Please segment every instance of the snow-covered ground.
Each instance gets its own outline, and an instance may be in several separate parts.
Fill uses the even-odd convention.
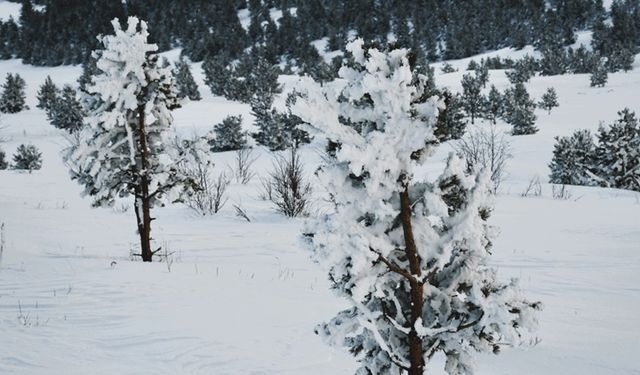
[[[10,156],[21,142],[35,144],[44,154],[44,168],[31,174],[8,170],[0,172],[0,222],[5,223],[6,246],[0,268],[0,374],[351,374],[356,366],[347,353],[326,346],[313,334],[314,325],[333,316],[345,304],[330,293],[325,275],[310,260],[298,237],[302,221],[284,219],[260,198],[260,178],[255,178],[247,185],[232,184],[229,202],[219,215],[201,218],[185,207],[177,205],[155,210],[154,239],[176,252],[171,270],[164,263],[145,264],[129,261],[129,250],[137,244],[133,214],[126,203],[112,209],[91,209],[89,199],[79,197],[80,187],[70,180],[59,153],[67,143],[62,133],[51,127],[34,99],[38,87],[49,74],[57,84],[74,83],[80,67],[34,68],[12,61],[0,61],[0,78],[9,72],[19,73],[26,79],[29,111],[0,117],[0,147]],[[497,199],[493,220],[502,233],[495,245],[493,261],[500,268],[502,277],[520,277],[528,295],[543,302],[546,309],[541,313],[540,344],[528,350],[509,350],[499,356],[480,356],[477,374],[639,374],[640,310],[640,193],[609,189],[570,187],[571,200],[553,200],[547,178],[554,138],[581,128],[596,129],[600,121],[611,122],[624,106],[640,113],[640,65],[633,72],[611,74],[606,88],[590,88],[588,75],[533,78],[527,87],[537,99],[549,87],[556,87],[561,105],[549,115],[539,109],[539,134],[512,138],[514,159],[509,162],[509,175]],[[204,101],[188,103],[174,115],[181,134],[204,133],[228,114],[242,114],[250,127],[249,107],[211,96],[203,84],[198,64],[193,65]],[[542,179],[543,196],[522,198],[521,193],[534,175]],[[255,171],[262,176],[271,168],[271,155],[259,148]],[[462,71],[437,76],[438,83],[458,90]],[[423,172],[438,170],[451,146],[444,144]],[[318,161],[318,150],[312,145],[303,150],[309,172]],[[216,154],[218,172],[233,162],[233,153]],[[508,84],[503,71],[491,71],[491,82],[503,89]],[[247,222],[234,216],[233,203],[245,208],[253,222]],[[433,374],[442,374],[442,361],[439,357],[432,363]],[[452,63],[466,68],[468,60]]]

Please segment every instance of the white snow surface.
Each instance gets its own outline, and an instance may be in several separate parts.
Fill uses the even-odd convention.
[[[67,143],[63,133],[48,124],[44,112],[36,107],[36,91],[49,74],[56,84],[73,83],[80,72],[80,67],[34,68],[12,60],[0,62],[0,78],[9,72],[21,74],[26,79],[28,112],[0,116],[0,147],[10,156],[20,143],[33,143],[44,153],[43,169],[29,174],[10,170],[0,171],[0,222],[5,223],[6,243],[0,266],[0,374],[351,374],[357,366],[349,354],[324,345],[312,332],[317,323],[328,320],[347,305],[329,291],[327,279],[300,243],[301,220],[284,219],[260,198],[260,180],[256,177],[247,185],[231,184],[228,205],[216,216],[200,217],[181,204],[154,209],[153,238],[176,253],[171,272],[164,263],[145,264],[128,260],[129,250],[137,244],[134,214],[128,201],[112,209],[91,209],[90,198],[80,198],[81,187],[70,180],[60,154]],[[588,74],[533,78],[527,86],[533,97],[539,98],[548,87],[555,87],[561,104],[550,114],[537,110],[539,134],[512,138],[514,157],[508,165],[509,176],[498,195],[491,223],[501,227],[491,262],[499,268],[501,277],[519,277],[526,295],[545,304],[540,316],[539,345],[527,350],[507,350],[499,355],[478,356],[477,374],[640,374],[638,351],[640,338],[640,193],[588,187],[570,187],[571,200],[554,200],[546,178],[555,136],[564,136],[584,127],[595,131],[600,121],[611,122],[625,106],[640,114],[640,68],[638,60],[632,72],[611,74],[605,88],[590,88]],[[205,133],[225,116],[243,114],[247,126],[251,120],[248,106],[212,96],[203,82],[199,64],[194,64],[194,74],[204,100],[187,103],[173,115],[180,134]],[[441,170],[450,146],[445,144],[420,172],[430,176]],[[437,68],[437,83],[458,90],[463,71],[442,75]],[[303,154],[309,175],[319,162],[318,144],[305,147]],[[271,155],[259,147],[255,170],[262,177],[271,169]],[[541,197],[521,197],[521,193],[534,175],[543,181]],[[491,82],[503,90],[509,84],[503,71],[490,71]],[[214,154],[218,172],[233,162],[233,153]],[[249,223],[235,216],[232,204],[241,204],[253,220]],[[437,357],[431,365],[432,374],[442,374],[443,360]],[[453,62],[463,69],[469,61]]]
[[[11,17],[17,22],[19,21],[20,13],[22,7],[21,3],[4,0],[0,0],[0,21],[7,22]]]

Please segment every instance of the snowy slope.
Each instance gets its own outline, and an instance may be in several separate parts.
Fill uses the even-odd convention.
[[[260,183],[257,177],[247,186],[232,184],[228,204],[218,216],[204,218],[179,205],[156,210],[153,237],[173,250],[176,262],[170,271],[164,263],[146,264],[128,261],[129,250],[137,243],[133,214],[126,202],[113,209],[91,209],[89,200],[79,196],[80,187],[71,182],[59,155],[67,140],[47,123],[44,113],[35,107],[35,93],[47,74],[58,84],[74,82],[80,67],[38,68],[23,66],[16,60],[0,62],[0,77],[9,72],[19,73],[26,79],[29,111],[0,117],[2,149],[11,155],[20,143],[34,143],[44,154],[44,169],[31,174],[0,170],[0,222],[5,222],[7,245],[0,268],[0,374],[351,374],[356,366],[345,352],[325,346],[312,332],[315,324],[332,317],[344,304],[328,291],[325,276],[309,259],[298,239],[302,221],[284,219],[260,198]],[[550,186],[544,183],[542,197],[520,197],[528,181],[536,174],[545,183],[555,135],[566,135],[579,128],[596,129],[600,121],[610,122],[625,105],[640,114],[640,66],[632,72],[611,74],[606,88],[590,89],[587,75],[532,78],[527,88],[537,98],[549,87],[556,87],[561,105],[549,115],[538,110],[540,133],[513,139],[514,158],[509,164],[509,176],[498,198],[492,222],[502,228],[493,259],[504,277],[519,276],[528,294],[546,305],[541,315],[540,345],[527,350],[509,350],[499,356],[483,356],[478,359],[478,374],[640,374],[637,349],[640,344],[640,194],[610,189],[571,187],[572,200],[553,200]],[[181,134],[203,133],[228,114],[242,114],[250,125],[249,107],[210,96],[196,63],[194,72],[204,98],[201,102],[188,103],[174,114]],[[270,154],[259,148],[255,170],[263,176],[271,166]],[[450,146],[444,144],[423,173],[439,170]],[[439,84],[458,89],[462,71],[436,77]],[[320,158],[313,145],[303,151],[309,173]],[[222,172],[233,160],[233,153],[216,154],[217,169]],[[234,216],[233,203],[242,205],[252,218],[251,224]],[[502,89],[508,84],[503,72],[491,71],[491,81]],[[442,374],[441,358],[431,364],[435,374]],[[468,60],[453,63],[465,68]]]

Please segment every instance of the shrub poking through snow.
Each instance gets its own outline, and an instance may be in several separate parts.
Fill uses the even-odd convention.
[[[507,123],[513,126],[512,135],[528,135],[537,133],[538,129],[535,125],[536,117],[534,111],[536,107],[535,103],[531,98],[523,83],[517,83],[511,88],[507,90],[504,95],[505,101],[505,110],[503,116]]]
[[[501,348],[526,342],[526,333],[535,326],[535,311],[540,304],[528,302],[522,295],[515,281],[505,283],[498,280],[495,271],[487,262],[495,230],[487,222],[491,209],[490,179],[488,174],[467,174],[465,162],[453,155],[449,158],[446,168],[435,182],[415,178],[413,171],[430,156],[437,144],[434,128],[440,102],[425,95],[425,76],[414,74],[404,49],[385,51],[364,47],[363,40],[356,40],[346,47],[353,57],[353,64],[340,68],[340,80],[322,85],[311,82],[294,107],[294,113],[310,125],[304,127],[317,137],[326,138],[330,146],[328,155],[317,174],[333,203],[333,210],[309,223],[305,231],[316,260],[327,266],[334,291],[348,300],[350,307],[340,312],[329,322],[319,326],[316,331],[331,344],[347,347],[357,358],[361,366],[357,373],[423,375],[426,370],[426,363],[437,353],[445,354],[447,360],[445,370],[450,374],[471,373],[473,352],[499,352]]]
[[[291,148],[285,156],[276,156],[272,170],[267,178],[263,180],[264,196],[268,198],[273,204],[277,211],[288,217],[306,216],[308,214],[311,192],[311,186],[307,181],[304,174],[304,166],[301,161],[300,156],[296,148]]]
[[[18,148],[16,152],[13,156],[13,164],[12,168],[18,170],[26,170],[30,172],[34,170],[39,170],[42,166],[42,155],[40,151],[33,145],[27,145],[21,144]]]
[[[112,20],[115,34],[101,37],[103,49],[94,53],[98,73],[88,80],[84,101],[88,109],[87,125],[79,133],[76,144],[71,147],[66,158],[71,169],[71,177],[85,187],[85,194],[93,197],[95,206],[111,206],[117,198],[134,196],[137,228],[140,237],[141,255],[143,261],[151,261],[154,253],[160,250],[151,249],[151,209],[166,202],[179,200],[187,193],[192,193],[196,185],[193,177],[182,173],[179,166],[182,161],[196,155],[204,160],[208,151],[204,140],[190,143],[180,148],[170,146],[173,138],[171,110],[179,107],[179,98],[171,69],[158,62],[157,45],[147,43],[148,32],[146,23],[130,16],[125,29],[121,28],[120,23],[117,19]]]
[[[48,112],[51,124],[55,126],[56,128],[65,130],[73,134],[83,126],[85,114],[81,103],[77,98],[77,94],[75,89],[68,85],[65,85],[60,96],[53,103]]]

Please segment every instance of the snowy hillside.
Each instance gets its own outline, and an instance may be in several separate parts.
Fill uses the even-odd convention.
[[[13,60],[0,62],[0,72],[20,73],[26,80],[29,111],[2,116],[1,147],[9,154],[21,143],[32,143],[44,152],[44,169],[29,174],[10,170],[0,171],[0,221],[5,223],[6,246],[0,270],[0,374],[179,374],[350,374],[355,364],[346,353],[326,347],[313,333],[313,327],[343,307],[343,302],[329,293],[324,273],[312,263],[298,240],[302,221],[285,219],[260,198],[260,181],[255,177],[249,185],[232,184],[228,204],[217,216],[201,218],[185,207],[173,206],[156,210],[155,238],[175,251],[175,262],[169,271],[165,263],[144,264],[130,261],[127,254],[137,241],[130,206],[124,205],[115,209],[91,209],[89,200],[79,197],[79,187],[70,181],[59,152],[67,145],[63,134],[49,125],[43,111],[36,109],[35,91],[48,74],[59,84],[75,82],[79,67],[32,68]],[[538,109],[540,133],[513,139],[514,157],[508,165],[509,176],[498,197],[493,220],[502,230],[492,258],[503,276],[520,277],[527,294],[543,302],[539,345],[526,351],[510,350],[500,356],[480,356],[478,374],[640,374],[637,358],[640,290],[640,195],[628,191],[570,186],[571,199],[553,200],[550,185],[542,184],[542,197],[521,197],[530,179],[536,175],[546,182],[554,135],[567,135],[577,128],[596,129],[600,121],[610,122],[624,106],[639,112],[640,68],[631,72],[612,74],[606,88],[590,88],[586,74],[533,78],[527,88],[537,98],[549,87],[556,87],[561,105],[549,115]],[[203,85],[204,101],[189,103],[176,112],[176,123],[183,134],[206,132],[226,114],[248,114],[248,107],[211,96]],[[271,157],[261,148],[255,170],[262,176],[271,168]],[[462,72],[436,76],[438,83],[457,89]],[[309,173],[319,159],[314,145],[303,150]],[[233,152],[214,155],[218,171],[233,162]],[[252,223],[236,217],[231,203],[240,204],[249,213]],[[503,71],[491,71],[491,84],[507,86]],[[449,146],[443,145],[434,160],[444,160]],[[425,173],[441,167],[427,164]],[[431,367],[440,371],[440,358]]]

